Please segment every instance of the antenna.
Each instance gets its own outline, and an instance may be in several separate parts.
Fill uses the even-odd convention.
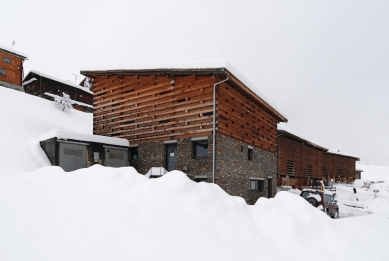
[[[13,40],[12,43],[12,48],[13,48],[15,44],[15,40]]]
[[[77,84],[77,80],[78,76],[77,74],[72,73],[75,77],[75,84]]]

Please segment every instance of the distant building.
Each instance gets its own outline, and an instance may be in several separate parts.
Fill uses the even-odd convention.
[[[22,85],[22,80],[24,75],[23,66],[24,61],[28,59],[27,55],[17,51],[13,49],[2,46],[0,46],[0,86],[9,88],[21,91],[23,90]]]
[[[140,173],[146,173],[151,167],[163,167],[169,171],[177,169],[187,173],[188,177],[196,181],[215,182],[229,194],[243,197],[250,204],[254,204],[259,197],[274,197],[276,190],[277,160],[276,150],[277,144],[277,123],[287,121],[286,117],[252,85],[229,65],[223,64],[217,66],[200,67],[191,65],[186,68],[165,66],[159,69],[100,70],[80,72],[92,80],[94,96],[94,117],[93,130],[94,134],[128,139],[131,143],[130,165],[135,167]]]
[[[44,98],[50,100],[54,100],[58,97],[65,93],[69,95],[75,109],[82,111],[89,112],[93,112],[93,93],[88,89],[90,88],[80,86],[71,82],[64,81],[43,73],[36,71],[30,71],[24,79],[23,84],[23,88],[26,93]]]
[[[286,129],[282,126],[279,126],[278,133],[278,169],[277,186],[288,185],[300,189],[305,186],[315,186],[319,180],[331,180],[335,182],[352,182],[356,177],[355,162],[360,159],[357,157],[343,154],[338,151],[331,151],[304,138],[290,130]]]

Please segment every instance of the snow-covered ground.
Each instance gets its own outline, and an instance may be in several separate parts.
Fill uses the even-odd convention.
[[[388,195],[380,192],[377,198],[371,198],[372,192],[357,187],[358,202],[365,204],[369,210],[352,208],[356,211],[363,210],[362,216],[352,215],[348,218],[332,219],[297,195],[286,192],[279,192],[274,199],[260,198],[254,206],[247,205],[242,198],[229,196],[218,185],[192,182],[183,172],[171,171],[159,179],[149,179],[131,167],[121,168],[110,168],[97,165],[72,172],[64,172],[60,167],[52,167],[39,146],[38,136],[55,128],[86,133],[92,133],[92,115],[72,110],[63,112],[51,102],[12,90],[0,88],[1,130],[0,166],[0,260],[94,260],[244,260],[389,260],[389,250],[387,243],[389,228]],[[352,187],[338,186],[338,202],[353,201]],[[380,183],[380,191],[389,183]]]
[[[2,87],[0,87],[0,120],[1,124],[0,137],[0,175],[7,175],[29,171],[32,171],[45,166],[52,166],[39,145],[39,135],[54,129],[60,129],[92,134],[93,115],[90,113],[85,113],[75,110],[68,110],[62,111],[61,107],[57,106],[51,101]]]

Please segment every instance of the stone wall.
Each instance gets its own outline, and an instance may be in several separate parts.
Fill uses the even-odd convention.
[[[248,160],[248,153],[249,145],[245,143],[223,135],[217,135],[216,172],[216,183],[222,187],[227,193],[231,195],[243,197],[248,204],[254,204],[259,197],[274,197],[276,190],[277,158],[276,154],[251,145],[253,151],[252,160]],[[249,177],[259,178],[263,178],[263,190],[259,191],[255,191],[249,190]],[[268,182],[271,182],[271,195],[268,195]]]
[[[275,196],[276,190],[277,158],[275,153],[270,152],[254,146],[252,147],[253,153],[252,160],[248,160],[248,144],[226,136],[217,133],[216,142],[216,159],[215,182],[228,193],[235,196],[240,196],[244,198],[248,204],[254,204],[259,197],[268,197],[268,188],[269,176],[272,187],[271,197]],[[185,172],[193,180],[198,176],[206,176],[208,182],[212,182],[212,136],[208,136],[208,157],[198,158],[193,158],[193,142],[190,138],[177,140],[177,165],[176,169]],[[144,174],[148,172],[151,167],[166,167],[166,149],[163,141],[156,141],[154,142],[142,143],[138,145],[138,159],[134,160],[130,160],[130,165],[136,168],[138,172]],[[263,178],[263,190],[259,191],[253,191],[249,190],[249,177],[259,178]]]

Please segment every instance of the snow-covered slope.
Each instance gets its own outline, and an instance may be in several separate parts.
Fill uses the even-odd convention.
[[[237,198],[229,196],[218,185],[191,182],[182,172],[173,171],[158,179],[148,179],[130,167],[115,169],[96,165],[89,168],[66,173],[58,167],[46,167],[33,172],[0,177],[0,260],[57,260],[116,260],[224,260],[355,260],[387,260],[389,253],[387,245],[388,220],[376,215],[334,220],[310,205],[302,197],[286,192],[279,192],[274,199],[260,198],[255,206],[249,206]]]
[[[389,183],[389,166],[382,166],[370,165],[363,163],[358,163],[357,161],[356,168],[362,170],[363,170],[361,177],[362,180],[377,181],[385,181]]]
[[[60,107],[56,106],[53,102],[37,97],[2,87],[0,87],[0,120],[1,124],[0,137],[0,175],[8,175],[28,171],[32,171],[45,166],[52,166],[44,153],[40,148],[38,139],[40,134],[56,128],[60,129],[92,134],[93,115],[89,113],[85,113],[75,110],[68,110],[62,111]]]

